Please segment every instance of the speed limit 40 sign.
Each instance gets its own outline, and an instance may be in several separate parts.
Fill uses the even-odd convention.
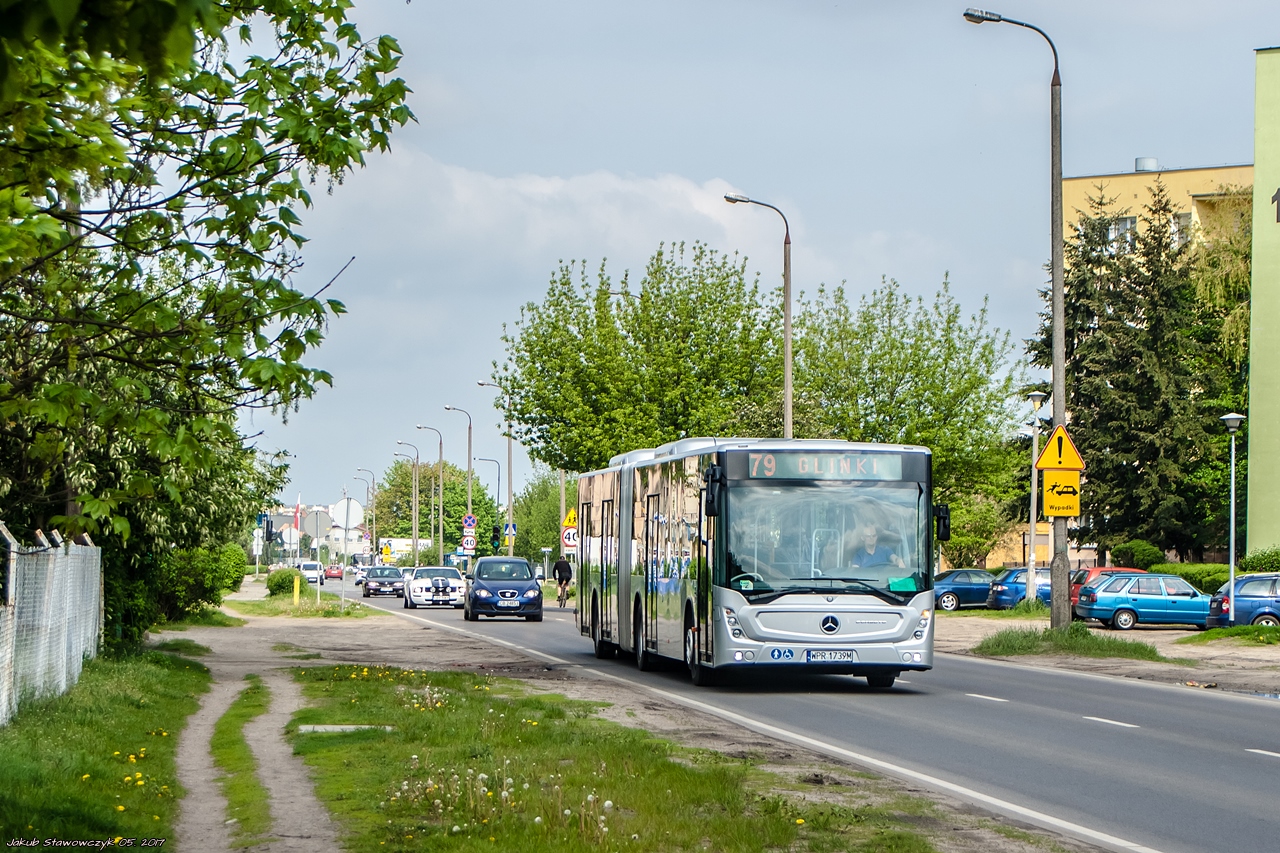
[[[567,527],[562,529],[562,543],[565,549],[570,550],[576,550],[578,542],[578,532],[576,528],[572,527]]]

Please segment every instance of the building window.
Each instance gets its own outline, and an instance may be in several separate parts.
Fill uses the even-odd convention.
[[[1172,224],[1173,237],[1175,246],[1182,247],[1191,241],[1192,235],[1192,214],[1188,212],[1184,213],[1180,212],[1174,214]]]
[[[1113,251],[1120,253],[1131,251],[1135,245],[1137,226],[1137,217],[1116,217],[1108,230],[1108,237],[1113,247]]]

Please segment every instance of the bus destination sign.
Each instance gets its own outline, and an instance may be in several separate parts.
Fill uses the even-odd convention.
[[[748,458],[748,478],[754,479],[879,480],[900,480],[902,476],[902,457],[896,454],[862,454],[798,452],[781,452],[749,453]]]

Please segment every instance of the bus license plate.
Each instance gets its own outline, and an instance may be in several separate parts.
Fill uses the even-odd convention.
[[[500,600],[497,603],[499,607],[507,607],[511,608],[520,606],[520,601]]]
[[[806,661],[812,663],[837,662],[852,662],[856,660],[855,653],[853,650],[808,650],[806,654]]]

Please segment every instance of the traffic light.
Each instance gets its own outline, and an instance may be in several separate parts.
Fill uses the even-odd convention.
[[[501,546],[501,527],[497,525],[493,525],[491,532],[491,547],[496,550]]]
[[[268,518],[265,520],[264,539],[265,541],[269,542],[273,541],[274,533],[274,525],[272,520]]]

